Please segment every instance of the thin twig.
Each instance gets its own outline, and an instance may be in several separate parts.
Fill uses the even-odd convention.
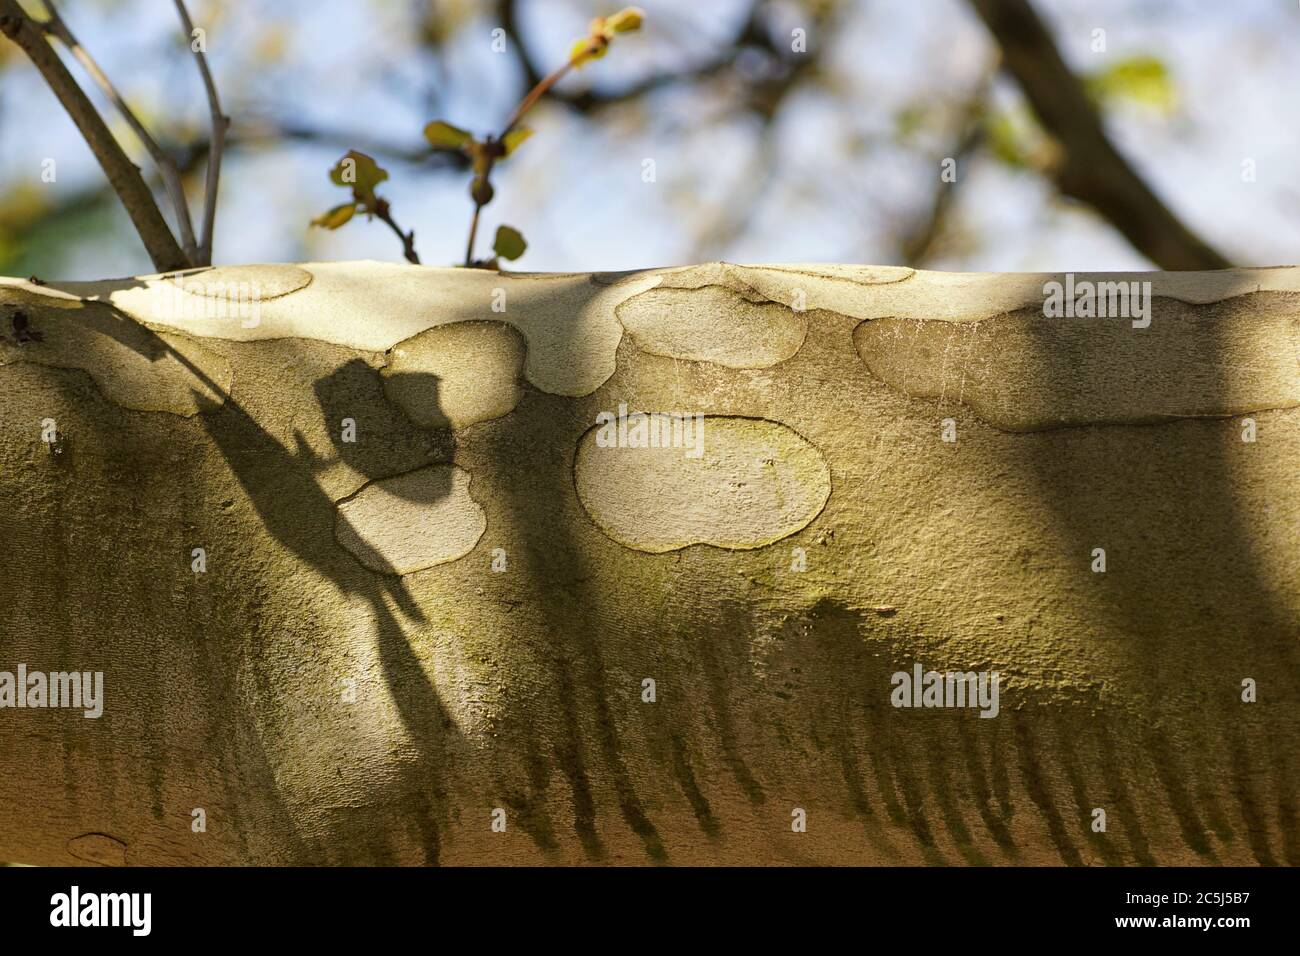
[[[627,103],[659,90],[706,80],[735,69],[736,49],[756,43],[768,48],[768,52],[777,53],[766,33],[755,26],[755,19],[761,15],[762,0],[753,0],[749,14],[734,35],[731,43],[724,45],[718,55],[680,70],[653,73],[616,89],[587,89],[571,92],[548,90],[546,95],[555,101],[584,115]],[[518,0],[497,0],[494,18],[506,32],[510,45],[523,72],[526,85],[534,85],[543,77],[521,36],[518,20]]]
[[[389,204],[386,200],[381,199],[377,202],[374,212],[375,216],[388,225],[397,235],[403,244],[404,255],[408,262],[419,265],[420,260],[414,246],[414,231],[404,232],[398,225],[392,217]]]
[[[22,48],[61,103],[81,133],[127,211],[156,268],[161,272],[185,269],[191,264],[176,240],[140,172],[113,137],[104,120],[49,43],[41,26],[23,11],[17,0],[0,0],[0,30]]]
[[[208,65],[205,52],[195,47],[193,41],[195,30],[183,0],[175,0],[176,7],[186,33],[187,40],[194,55],[204,84],[210,109],[212,130],[205,187],[204,211],[199,249],[200,265],[211,265],[214,225],[221,164],[226,132],[231,120],[222,112],[216,86]]]
[[[468,241],[466,250],[465,267],[473,267],[473,252],[482,204],[476,201],[472,217]]]
[[[573,69],[573,60],[570,59],[536,84],[519,104],[511,115],[498,139],[503,140],[518,124],[526,113],[561,79]]]
[[[157,166],[175,213],[182,246],[191,263],[198,264],[198,248],[180,174],[176,164],[149,133],[90,54],[75,37],[55,6],[53,0],[43,0],[49,18],[39,25],[50,35],[58,39],[80,63],[101,90],[113,104],[149,153]]]
[[[562,78],[574,68],[573,57],[537,83],[521,101],[510,116],[500,134],[494,140],[489,136],[488,145],[498,147],[499,153],[489,154],[481,178],[485,183],[489,183],[492,170],[496,160],[503,152],[505,139],[518,125],[526,113]],[[465,267],[473,267],[473,252],[480,215],[483,204],[476,200],[466,250]]]

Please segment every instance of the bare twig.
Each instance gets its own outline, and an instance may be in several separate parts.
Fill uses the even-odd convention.
[[[420,260],[414,246],[414,231],[404,232],[393,219],[388,201],[380,198],[376,204],[374,211],[375,216],[388,225],[396,234],[402,242],[404,255],[408,262],[419,265]]]
[[[503,140],[517,126],[524,116],[537,102],[544,95],[561,79],[575,67],[571,58],[538,82],[520,102],[506,123],[498,139]]]
[[[127,211],[155,266],[161,272],[188,268],[190,262],[171,231],[141,173],[114,138],[103,119],[48,42],[43,28],[23,11],[17,0],[0,0],[0,31],[19,45],[43,77],[78,128]]]
[[[157,166],[175,213],[183,249],[193,264],[207,264],[198,262],[198,248],[180,174],[176,164],[149,133],[93,58],[72,33],[55,6],[53,0],[43,0],[49,18],[41,25],[46,32],[64,44],[113,104],[152,157]]]
[[[204,85],[210,109],[212,130],[205,187],[204,208],[199,254],[200,264],[207,265],[211,263],[214,226],[221,163],[226,132],[231,120],[222,112],[215,83],[208,65],[205,52],[195,47],[193,40],[195,30],[183,0],[175,0],[176,7],[186,33],[186,38],[195,57]]]
[[[238,135],[228,135],[225,145],[226,151],[261,149],[288,141],[305,142],[346,148],[360,144],[360,151],[415,165],[418,173],[464,172],[469,159],[461,152],[433,149],[427,145],[410,145],[393,141],[369,139],[363,134],[344,129],[306,125],[296,122],[265,119],[241,122]],[[112,186],[104,180],[70,192],[60,192],[62,196],[33,214],[14,215],[0,202],[0,235],[19,248],[49,226],[79,222],[82,216],[108,207],[114,200]],[[187,144],[175,156],[180,172],[184,178],[198,168],[201,159],[207,156],[209,145],[206,137]],[[4,269],[5,256],[0,252],[0,272]],[[152,185],[153,176],[145,179]]]
[[[476,201],[472,216],[470,230],[466,249],[465,264],[467,268],[473,266],[473,253],[482,205]]]
[[[481,199],[476,192],[474,196],[475,203],[466,250],[465,267],[475,266],[473,254],[481,209],[491,197],[490,176],[496,160],[505,155],[506,149],[505,139],[518,125],[526,113],[561,79],[575,67],[573,57],[536,83],[515,108],[497,137],[488,137],[485,143],[484,168],[478,177],[487,191],[487,200]]]

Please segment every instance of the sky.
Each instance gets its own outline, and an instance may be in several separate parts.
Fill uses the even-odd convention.
[[[669,88],[587,119],[546,103],[528,118],[535,134],[496,175],[497,199],[484,210],[483,236],[505,222],[524,231],[530,249],[512,268],[528,271],[626,270],[702,261],[895,263],[899,227],[919,215],[938,186],[944,137],[899,145],[896,134],[899,111],[916,105],[940,113],[962,102],[989,68],[995,48],[962,0],[862,0],[850,3],[831,29],[808,32],[820,56],[819,76],[787,97],[766,131],[725,86]],[[1171,75],[1176,98],[1169,111],[1127,101],[1107,110],[1108,127],[1121,150],[1185,222],[1239,265],[1294,263],[1300,242],[1300,159],[1293,147],[1300,82],[1300,3],[1283,0],[1036,0],[1068,62],[1082,74],[1135,54],[1159,56]],[[269,117],[418,149],[424,123],[439,118],[482,132],[500,125],[521,93],[521,75],[512,55],[492,52],[494,2],[433,2],[449,39],[438,57],[419,45],[413,13],[425,0],[192,0],[191,13],[207,31],[210,61],[236,128]],[[402,258],[399,242],[382,224],[357,220],[336,232],[307,228],[310,219],[347,197],[326,175],[344,149],[338,144],[289,143],[229,155],[224,167],[214,260],[219,263]],[[1152,266],[1091,211],[1064,201],[1041,176],[986,158],[959,167],[953,245],[928,267],[965,271],[1141,270]],[[206,104],[169,0],[63,0],[63,16],[147,122],[197,134],[206,122]],[[0,195],[22,184],[53,204],[98,183],[103,175],[55,99],[11,48],[0,82]],[[616,89],[639,76],[707,60],[728,44],[748,6],[738,0],[643,0],[648,25],[566,82],[569,88]],[[391,176],[381,189],[428,264],[454,265],[463,253],[471,208],[465,175],[381,159]],[[22,264],[57,270],[58,278],[90,278],[151,272],[148,259],[119,208],[108,231],[79,230],[62,247],[21,257]],[[521,28],[538,62],[558,63],[591,16],[614,6],[575,0],[522,0]],[[810,21],[798,3],[777,6],[772,29],[782,35]],[[999,78],[992,94],[1000,109],[1024,109],[1015,84]],[[123,144],[147,167],[147,156],[117,121]],[[56,160],[57,181],[41,183],[42,162]],[[1106,30],[1106,52],[1091,49],[1097,29]],[[1254,161],[1255,181],[1242,181],[1244,160]],[[643,179],[646,159],[654,161],[654,182]]]

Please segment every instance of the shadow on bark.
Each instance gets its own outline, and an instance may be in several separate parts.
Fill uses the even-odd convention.
[[[1085,425],[1008,436],[1007,463],[1030,477],[1065,541],[1067,563],[1078,563],[1081,589],[1103,592],[1095,601],[1109,612],[1099,624],[1097,654],[1123,662],[1113,669],[1135,688],[1126,698],[1144,703],[1143,711],[1124,712],[1109,704],[1105,691],[1085,691],[1074,704],[1035,704],[1007,716],[1015,725],[1015,759],[1033,802],[1064,863],[1079,864],[1087,853],[1110,863],[1152,864],[1152,844],[1185,846],[1205,863],[1221,862],[1214,843],[1229,848],[1243,843],[1258,864],[1300,863],[1294,758],[1297,657],[1294,617],[1274,589],[1260,549],[1280,529],[1242,500],[1260,490],[1245,488],[1244,456],[1272,453],[1264,436],[1254,445],[1240,441],[1240,419],[1268,414],[1247,412],[1146,424]],[[1205,403],[1225,402],[1249,368],[1230,367],[1222,314],[1243,305],[1191,305],[1156,297],[1151,323],[1188,321],[1191,315],[1217,320],[1207,359],[1216,372]],[[1045,386],[1067,396],[1077,387],[1060,357],[1041,353],[1033,360],[1046,377]],[[1108,808],[1110,827],[1128,846],[1122,853],[1112,838],[1089,831],[1089,815],[1094,807]],[[1259,681],[1260,702],[1241,702],[1242,678]],[[1106,550],[1106,573],[1089,571],[1094,547]],[[1253,295],[1258,287],[1244,279],[1229,295]],[[1043,319],[1038,322],[1111,322],[1125,319]],[[1148,384],[1135,380],[1129,386],[1139,394]],[[1152,486],[1166,489],[1164,497],[1149,495]],[[1264,292],[1259,307],[1275,307]]]
[[[492,500],[504,510],[504,522],[517,536],[522,552],[510,554],[511,571],[540,620],[536,633],[515,633],[514,654],[527,654],[548,680],[525,691],[533,702],[545,701],[537,711],[521,715],[509,738],[524,748],[525,780],[514,780],[504,771],[497,776],[503,797],[540,850],[548,854],[557,848],[556,831],[571,826],[587,859],[605,861],[609,855],[599,825],[602,799],[612,799],[623,825],[635,836],[649,862],[667,862],[667,852],[626,761],[626,714],[620,704],[640,692],[621,667],[614,675],[607,657],[620,649],[611,646],[606,594],[593,584],[597,572],[574,530],[589,523],[576,497],[573,470],[578,439],[594,419],[604,388],[584,397],[565,397],[542,392],[524,383],[524,395],[506,422],[487,429],[482,439],[499,495]],[[552,774],[558,771],[570,792],[571,821],[552,820],[545,795]],[[594,281],[589,282],[592,298],[602,290]]]
[[[355,418],[359,434],[384,434],[397,443],[428,445],[426,432],[409,422],[385,397],[377,370],[356,358],[313,383],[325,429],[335,440],[335,459],[317,456],[295,430],[296,449],[290,449],[267,431],[238,401],[167,343],[149,331],[147,358],[170,354],[215,393],[225,396],[221,407],[196,416],[244,490],[267,532],[296,558],[347,595],[359,597],[369,605],[375,624],[375,640],[387,686],[414,750],[414,760],[401,762],[402,792],[414,800],[414,819],[427,864],[439,863],[447,814],[448,741],[455,731],[437,691],[425,673],[403,625],[423,626],[427,619],[402,578],[391,566],[381,573],[364,567],[334,541],[336,505],[317,479],[319,469],[340,459],[372,481],[391,476],[375,462],[365,443],[340,441],[342,419]],[[338,830],[324,843],[343,849],[343,862],[364,858],[374,864],[391,864],[393,848],[384,841],[392,815],[383,805],[373,808],[375,818],[335,816],[331,824]],[[295,818],[278,796],[273,767],[259,740],[265,730],[246,714],[240,714],[242,741],[255,743],[256,751],[237,758],[251,757],[260,779],[288,822]],[[435,436],[428,465],[451,459],[455,443],[448,431]],[[138,349],[137,323],[118,312],[124,343]],[[450,479],[426,489],[421,503],[430,504],[450,493]],[[330,863],[332,852],[315,840],[304,862]],[[436,375],[419,384],[426,395],[437,395]],[[260,694],[275,695],[272,688],[259,687]]]

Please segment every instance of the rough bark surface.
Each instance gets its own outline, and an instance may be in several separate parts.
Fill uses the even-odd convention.
[[[0,856],[19,863],[71,863],[1300,863],[1300,647],[1300,268],[1075,277],[1153,283],[1151,327],[1120,319],[1044,318],[1043,275],[958,275],[872,267],[711,265],[608,275],[529,275],[348,263],[218,268],[170,278],[40,285],[0,279],[0,320],[21,310],[40,339],[0,343],[0,669],[104,671],[104,714],[93,720],[72,709],[0,709]],[[938,671],[997,670],[1000,710],[892,708],[891,675],[919,664]],[[593,434],[597,413],[636,410],[705,414],[703,452],[602,447]],[[235,317],[197,315],[226,289],[244,287],[259,296]],[[44,420],[57,422],[58,444],[42,442]],[[1244,679],[1258,682],[1258,701],[1242,702]],[[193,548],[206,549],[206,571],[192,571]]]

